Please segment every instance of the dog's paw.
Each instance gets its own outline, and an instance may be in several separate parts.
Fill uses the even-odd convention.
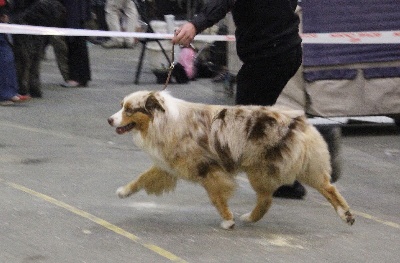
[[[354,224],[355,220],[353,216],[350,211],[346,211],[345,214],[345,220],[347,224],[352,225]]]
[[[349,210],[346,211],[344,210],[340,207],[338,207],[337,212],[343,221],[350,225],[353,225],[355,221],[354,217],[353,216]]]
[[[251,213],[249,212],[250,213],[243,214],[240,218],[241,221],[247,223],[252,223],[253,221],[251,219]]]
[[[122,186],[118,188],[116,192],[116,194],[117,194],[119,198],[125,198],[129,196],[131,194],[124,188],[126,187]]]
[[[232,230],[234,228],[235,224],[234,220],[225,220],[221,222],[220,226],[224,229],[228,230]]]

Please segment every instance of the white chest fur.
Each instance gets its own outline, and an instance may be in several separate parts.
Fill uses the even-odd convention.
[[[148,154],[152,159],[155,165],[163,170],[168,172],[172,174],[176,174],[176,170],[175,172],[171,167],[165,160],[161,152],[155,147],[149,144],[144,141],[142,135],[138,132],[134,132],[133,134],[133,138],[134,144]]]

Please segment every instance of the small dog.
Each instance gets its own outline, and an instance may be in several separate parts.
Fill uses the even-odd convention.
[[[228,206],[228,201],[235,188],[234,176],[239,172],[246,173],[252,187],[257,195],[257,203],[252,211],[241,216],[241,220],[247,222],[255,222],[261,219],[270,207],[274,191],[280,186],[291,184],[298,180],[318,190],[332,205],[340,217],[350,225],[354,224],[354,219],[345,200],[330,182],[331,169],[329,152],[325,141],[316,129],[308,122],[302,111],[287,110],[276,107],[258,106],[232,106],[210,105],[189,102],[175,98],[165,91],[139,91],[126,96],[122,102],[122,109],[107,119],[109,124],[116,128],[117,134],[132,133],[135,144],[149,154],[155,164],[137,179],[117,189],[117,193],[120,198],[125,198],[143,189],[149,194],[159,195],[174,190],[178,179],[183,179],[201,184],[206,190],[211,200],[223,219],[221,227],[225,229],[232,229],[235,223],[233,215]]]

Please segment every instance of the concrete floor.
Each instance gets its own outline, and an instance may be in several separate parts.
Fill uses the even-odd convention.
[[[226,231],[219,228],[220,219],[202,187],[183,182],[179,183],[176,192],[160,197],[148,196],[142,192],[122,201],[115,194],[115,190],[149,167],[150,162],[146,155],[136,148],[128,135],[120,136],[107,124],[107,118],[118,110],[121,99],[130,92],[143,89],[158,90],[163,85],[157,84],[146,61],[139,85],[134,85],[133,81],[139,50],[105,50],[97,46],[90,46],[93,80],[87,88],[61,88],[57,84],[62,81],[50,49],[42,66],[43,99],[34,99],[27,104],[0,108],[0,262],[14,263],[21,262],[121,262],[329,262],[397,262],[400,257],[400,146],[399,133],[392,124],[344,127],[342,141],[343,175],[336,185],[356,214],[356,224],[351,227],[343,223],[323,197],[311,188],[304,200],[275,199],[269,213],[257,224],[247,225],[238,222],[234,231]],[[223,86],[214,84],[208,79],[200,79],[185,85],[172,84],[167,88],[176,96],[187,100],[209,103],[233,104],[233,100],[224,91]],[[244,175],[239,175],[237,191],[230,204],[236,218],[252,209],[255,196]]]

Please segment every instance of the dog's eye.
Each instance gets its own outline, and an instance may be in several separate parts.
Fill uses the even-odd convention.
[[[132,116],[134,112],[133,111],[133,110],[129,108],[125,108],[125,115],[128,117]]]

